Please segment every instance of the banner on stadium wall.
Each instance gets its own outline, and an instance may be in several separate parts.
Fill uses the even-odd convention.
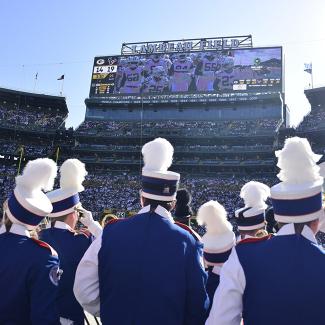
[[[223,50],[189,52],[142,55],[128,55],[95,57],[90,90],[90,97],[105,97],[122,95],[153,94],[167,94],[210,93],[257,92],[261,91],[282,92],[282,47],[274,47],[270,48],[250,48]]]

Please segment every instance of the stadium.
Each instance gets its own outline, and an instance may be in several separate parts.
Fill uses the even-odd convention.
[[[12,206],[12,188],[18,188],[16,176],[20,175],[27,162],[44,157],[52,158],[60,167],[68,158],[77,158],[85,164],[88,174],[83,184],[86,189],[80,193],[80,201],[85,211],[75,204],[69,215],[66,209],[70,199],[75,200],[78,193],[63,198],[59,189],[60,201],[52,200],[53,206],[62,204],[64,213],[55,221],[46,218],[34,235],[43,240],[40,245],[52,244],[50,235],[47,242],[42,236],[56,228],[87,240],[87,246],[80,256],[81,249],[73,251],[74,242],[62,246],[60,241],[52,241],[60,248],[67,248],[74,265],[68,265],[64,250],[60,253],[68,271],[62,286],[66,290],[64,298],[69,297],[68,303],[56,302],[60,308],[60,324],[70,324],[70,311],[76,308],[80,324],[99,324],[98,313],[86,308],[76,293],[83,284],[83,280],[76,286],[80,264],[98,241],[92,241],[98,236],[82,220],[89,209],[91,219],[102,221],[103,216],[113,215],[112,227],[120,219],[133,222],[131,217],[141,209],[139,190],[143,181],[142,169],[144,164],[141,150],[146,143],[157,138],[166,138],[174,148],[173,164],[170,170],[181,174],[179,187],[187,189],[191,196],[191,220],[185,228],[187,236],[195,238],[195,248],[209,231],[208,222],[203,227],[197,221],[202,204],[210,200],[217,200],[225,209],[224,218],[231,234],[232,246],[226,251],[209,252],[204,245],[204,265],[199,261],[201,271],[206,271],[209,279],[218,274],[218,283],[213,285],[213,294],[219,283],[219,273],[214,273],[216,266],[220,268],[227,259],[234,245],[240,246],[241,236],[237,209],[244,206],[240,193],[243,185],[252,180],[272,186],[278,183],[277,175],[279,171],[275,152],[283,147],[286,139],[295,136],[308,139],[315,153],[323,154],[325,146],[325,87],[312,87],[303,91],[312,109],[296,128],[290,126],[290,110],[286,102],[284,50],[281,45],[270,47],[254,47],[251,35],[236,36],[132,43],[122,43],[120,54],[94,57],[92,68],[89,94],[84,100],[86,111],[83,122],[75,129],[66,126],[69,110],[67,98],[61,95],[50,95],[0,87],[0,208],[4,221]],[[263,240],[271,238],[267,233],[277,231],[271,200],[263,211]],[[62,279],[58,266],[46,276],[56,287]],[[319,244],[325,246],[325,234],[319,231],[316,237]],[[66,221],[70,214],[76,215],[75,224],[73,229]],[[102,323],[113,315],[101,310]],[[150,279],[150,266],[144,268],[145,280]],[[219,255],[226,260],[209,261],[210,256]],[[109,225],[99,229],[101,241]],[[126,241],[121,243],[126,253],[130,250]],[[104,250],[98,248],[96,264]],[[149,204],[150,214],[158,213],[159,204],[152,212]],[[150,255],[157,255],[150,246]],[[169,253],[176,249],[171,243]],[[135,254],[130,259],[137,263]],[[21,204],[23,211],[31,212]],[[74,306],[67,312],[67,305]],[[57,179],[56,187],[62,186]],[[127,238],[134,236],[130,231]],[[185,250],[183,242],[180,251]],[[208,288],[211,282],[202,286]],[[134,307],[137,313],[140,307]]]
[[[271,186],[276,182],[277,167],[274,152],[282,146],[285,138],[294,134],[310,139],[315,151],[321,153],[324,147],[323,105],[325,92],[323,88],[306,90],[305,94],[309,101],[312,109],[297,129],[288,128],[289,112],[285,103],[285,93],[282,78],[282,48],[253,48],[251,36],[196,40],[123,44],[120,57],[95,57],[89,97],[85,99],[86,113],[84,121],[75,130],[65,128],[65,120],[68,115],[68,108],[64,97],[17,91],[12,89],[0,89],[1,137],[0,149],[1,167],[1,198],[3,202],[13,185],[17,172],[28,160],[40,157],[51,157],[61,163],[68,157],[77,157],[86,164],[89,173],[82,197],[85,207],[94,212],[97,217],[106,209],[123,216],[136,212],[139,208],[138,192],[142,165],[141,146],[156,137],[165,137],[175,146],[173,169],[182,172],[181,187],[185,187],[193,193],[193,206],[195,210],[210,197],[224,204],[231,218],[235,210],[240,204],[239,191],[244,183],[252,179],[261,181]],[[154,87],[155,76],[158,69],[158,83],[165,87]],[[226,79],[230,84],[217,82]],[[186,49],[186,54],[180,53],[180,49]],[[100,194],[101,200],[94,200]]]

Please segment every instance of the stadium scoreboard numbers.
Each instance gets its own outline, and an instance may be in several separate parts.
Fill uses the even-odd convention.
[[[118,57],[95,57],[94,61],[90,91],[90,97],[103,96],[114,93],[114,89],[115,77],[118,67]]]
[[[161,53],[131,55],[105,56],[94,58],[90,91],[90,97],[105,97],[123,95],[148,94],[205,93],[224,93],[255,92],[265,91],[282,92],[282,47],[277,47],[267,48],[234,49],[225,51],[203,51],[199,52]]]

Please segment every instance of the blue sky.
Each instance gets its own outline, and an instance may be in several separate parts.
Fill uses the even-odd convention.
[[[305,62],[313,61],[314,85],[325,86],[325,0],[281,0],[265,1],[261,0],[231,1],[206,0],[198,1],[190,0],[138,1],[114,1],[36,0],[21,1],[13,0],[0,0],[0,87],[6,87],[33,91],[35,74],[39,73],[35,91],[42,93],[59,94],[61,85],[56,79],[65,73],[64,90],[70,112],[67,125],[77,126],[83,120],[85,111],[84,99],[88,96],[93,57],[97,55],[120,54],[121,43],[129,42],[253,34],[253,46],[268,46],[279,45],[284,47],[285,68],[286,101],[291,110],[293,123],[297,123],[310,108],[303,94],[304,88],[308,86],[310,78],[303,70]]]

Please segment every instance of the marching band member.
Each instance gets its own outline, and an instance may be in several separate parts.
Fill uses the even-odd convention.
[[[208,271],[207,291],[210,299],[210,307],[212,304],[213,298],[215,291],[219,284],[220,278],[220,273],[222,266],[227,260],[236,241],[234,232],[232,230],[232,226],[227,219],[227,213],[223,206],[216,201],[209,201],[201,206],[198,211],[197,219],[199,224],[206,226],[206,232],[203,236],[202,239],[204,247],[203,250],[204,261]]]
[[[76,269],[82,257],[92,242],[92,237],[83,232],[78,232],[74,230],[81,212],[80,220],[94,236],[98,236],[101,232],[101,228],[99,224],[93,220],[91,213],[81,208],[79,193],[85,189],[82,184],[87,174],[84,164],[77,159],[68,159],[62,165],[60,169],[60,188],[53,191],[47,194],[53,206],[53,210],[49,217],[55,221],[54,226],[40,232],[40,238],[55,248],[61,261],[61,266],[63,273],[58,287],[57,304],[59,312],[61,324],[66,324],[83,325],[85,316],[82,308],[74,297],[73,290],[73,286]]]
[[[121,325],[126,324],[156,325],[191,324],[199,325],[204,323],[209,302],[205,287],[206,275],[201,262],[202,254],[202,244],[198,241],[186,230],[175,224],[170,212],[175,206],[176,193],[180,177],[178,173],[167,171],[172,162],[173,147],[166,139],[158,138],[142,146],[142,151],[144,162],[142,173],[142,180],[141,203],[143,207],[134,217],[113,222],[105,226],[101,237],[95,240],[83,257],[77,269],[74,290],[76,298],[85,309],[92,314],[100,315],[103,324]]]
[[[233,250],[228,260],[224,265],[221,272],[220,284],[215,294],[212,308],[206,324],[238,325],[243,317],[244,324],[257,325],[286,325],[290,324],[301,325],[311,324],[316,325],[325,324],[325,316],[323,312],[323,298],[325,290],[325,255],[323,251],[317,244],[315,234],[318,230],[319,220],[324,214],[322,206],[322,189],[323,179],[319,174],[319,168],[316,163],[322,156],[314,154],[307,139],[295,137],[286,140],[284,148],[276,153],[278,160],[278,166],[281,170],[277,177],[282,181],[271,188],[271,195],[275,218],[279,224],[280,229],[276,236],[260,238],[249,238],[239,243]]]
[[[267,209],[267,205],[265,203],[266,199],[270,196],[270,188],[266,185],[262,183],[254,181],[250,181],[243,186],[240,193],[240,196],[244,201],[245,206],[242,208],[235,211],[236,222],[240,233],[240,235],[237,239],[238,242],[246,238],[258,237],[258,234],[267,235],[265,228],[266,224],[265,219],[265,210]]]
[[[0,236],[0,253],[1,257],[0,270],[0,290],[1,294],[0,313],[0,324],[59,324],[59,318],[56,308],[55,301],[60,274],[59,261],[56,252],[47,244],[32,238],[29,231],[35,229],[45,216],[52,212],[52,204],[42,190],[52,190],[57,170],[56,164],[52,160],[45,158],[28,162],[22,175],[16,177],[16,186],[8,201],[5,211],[6,224],[8,227],[6,232]]]

